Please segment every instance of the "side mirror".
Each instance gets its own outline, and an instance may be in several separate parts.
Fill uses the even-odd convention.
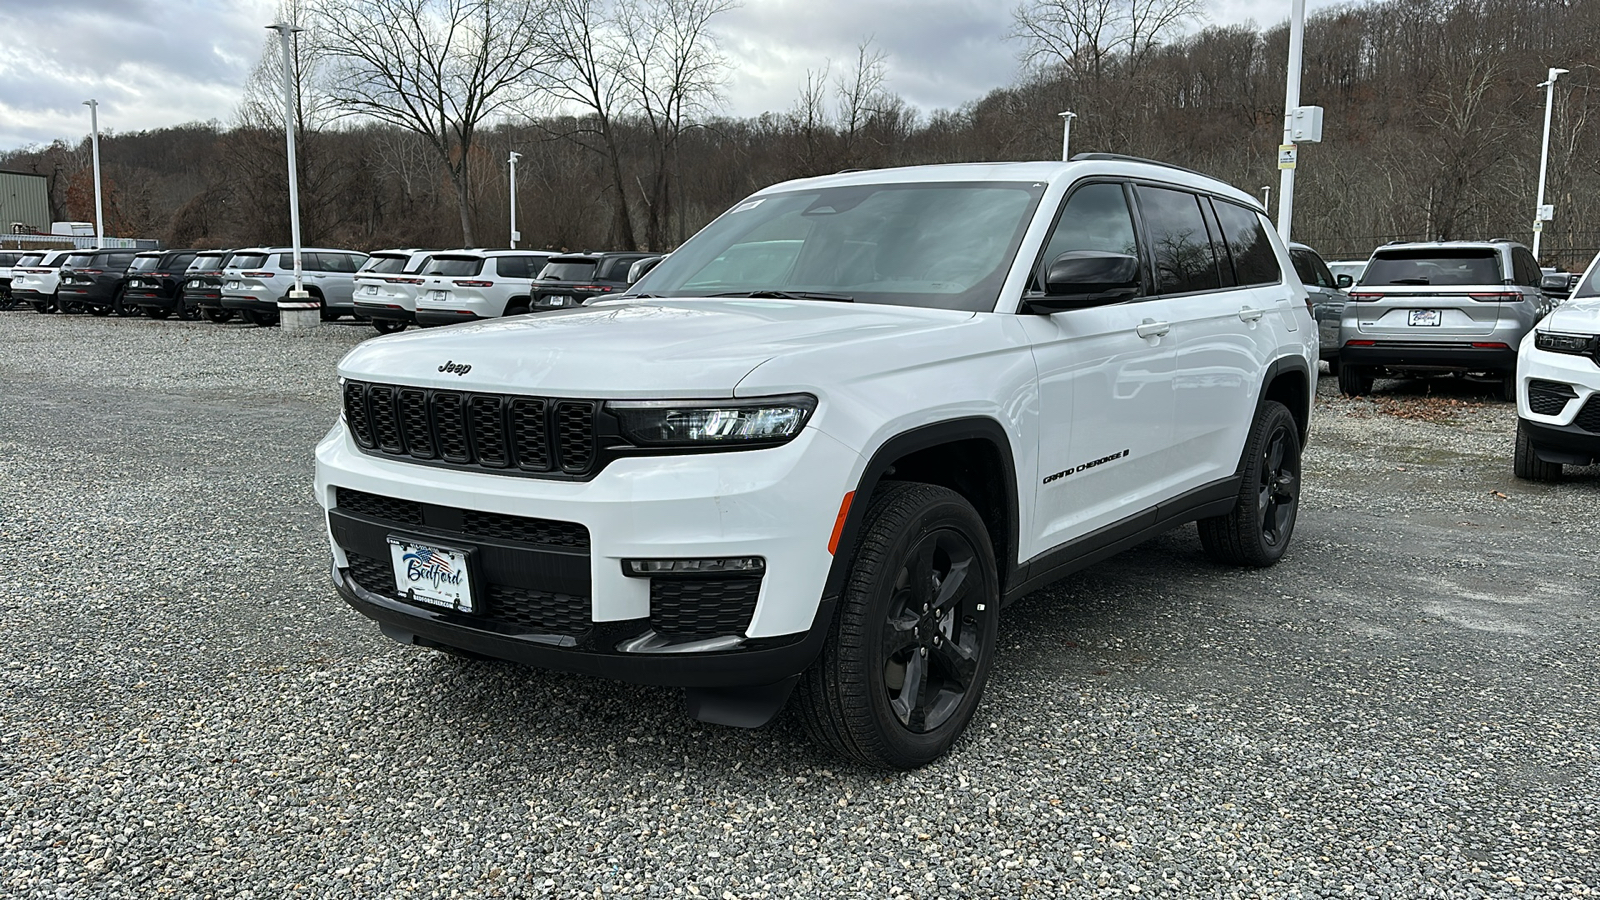
[[[1566,273],[1550,273],[1542,276],[1540,285],[1541,289],[1548,291],[1564,292],[1568,289],[1569,277]]]
[[[1025,298],[1024,306],[1026,311],[1042,314],[1119,302],[1136,297],[1139,291],[1139,263],[1136,255],[1084,250],[1063,252],[1050,263],[1045,280],[1045,295]]]
[[[1337,287],[1342,290],[1352,287],[1354,283],[1354,279],[1349,274],[1341,274],[1336,276],[1335,282]]]

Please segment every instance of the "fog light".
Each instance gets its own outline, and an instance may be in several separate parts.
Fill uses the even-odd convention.
[[[623,566],[625,574],[632,577],[714,575],[756,575],[764,573],[765,564],[764,558],[757,556],[696,559],[625,560]]]

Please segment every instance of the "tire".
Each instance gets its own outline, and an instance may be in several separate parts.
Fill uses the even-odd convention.
[[[182,321],[194,321],[200,318],[200,310],[196,307],[192,307],[186,304],[181,297],[175,301],[174,312],[176,318]]]
[[[31,304],[36,313],[43,314],[52,314],[58,312],[56,304],[52,299],[48,301],[33,301]]]
[[[119,317],[130,318],[142,315],[142,308],[135,304],[124,303],[122,294],[119,290],[113,301],[112,307]]]
[[[278,324],[278,315],[274,313],[247,309],[240,312],[241,317],[249,323],[258,327],[269,327]]]
[[[526,315],[531,312],[531,302],[526,298],[519,297],[512,300],[503,312],[503,317]]]
[[[1546,462],[1537,457],[1524,421],[1519,418],[1515,442],[1514,459],[1514,473],[1516,477],[1527,480],[1543,482],[1554,482],[1560,480],[1563,464]]]
[[[112,308],[108,306],[95,305],[87,307],[87,311],[92,315],[98,317],[103,317],[108,315],[112,312]]]
[[[209,321],[216,324],[222,324],[233,320],[233,314],[231,310],[216,308],[208,308],[201,311],[205,318]]]
[[[373,318],[371,321],[372,327],[380,334],[389,334],[401,332],[407,327],[407,323],[399,321]]]
[[[153,307],[144,307],[144,314],[151,319],[162,320],[167,319],[171,314],[171,310],[165,308]]]
[[[1327,360],[1329,371],[1329,375],[1336,377],[1340,374],[1341,366],[1339,358],[1335,355]]]
[[[942,757],[967,726],[977,706],[993,662],[998,625],[999,591],[994,552],[984,523],[964,497],[948,489],[920,483],[889,482],[873,495],[850,566],[845,588],[821,655],[802,676],[796,690],[798,713],[809,735],[818,745],[877,769],[911,769]]]
[[[319,309],[320,320],[323,322],[333,322],[339,320],[342,316],[342,314],[324,305]]]
[[[1339,388],[1342,394],[1351,397],[1363,396],[1371,393],[1374,380],[1370,369],[1366,367],[1349,366],[1339,365],[1338,370]]]
[[[1509,402],[1515,403],[1517,399],[1517,374],[1513,371],[1504,373],[1501,380],[1499,393],[1500,399]]]
[[[1264,402],[1247,439],[1240,492],[1233,509],[1227,513],[1198,521],[1199,534],[1204,551],[1216,561],[1235,566],[1262,567],[1273,565],[1283,556],[1291,540],[1297,515],[1301,478],[1301,451],[1298,424],[1286,406],[1275,401]]]

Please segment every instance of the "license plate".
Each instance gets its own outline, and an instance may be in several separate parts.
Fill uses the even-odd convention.
[[[467,563],[467,551],[446,549],[390,536],[388,540],[399,595],[409,600],[466,612],[474,611]]]
[[[1409,311],[1409,326],[1440,326],[1442,319],[1441,310],[1426,310],[1418,309]]]
[[[450,292],[445,290],[431,290],[428,299],[432,301],[447,301],[450,297]]]
[[[143,282],[139,280],[135,279],[130,281],[129,284],[130,287],[138,288],[143,286]]]
[[[241,282],[235,281],[231,281],[226,284],[226,289],[231,290],[240,290],[242,286]]]
[[[367,286],[363,289],[365,293],[371,295],[377,295],[379,292],[379,288],[376,286]]]
[[[573,298],[568,295],[551,295],[546,298],[546,304],[555,307],[564,307],[569,305],[573,305]]]

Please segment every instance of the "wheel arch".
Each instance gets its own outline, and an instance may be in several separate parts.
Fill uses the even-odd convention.
[[[1295,420],[1302,446],[1309,434],[1312,394],[1316,381],[1312,374],[1311,365],[1303,357],[1296,355],[1282,357],[1270,363],[1264,376],[1256,408],[1257,418],[1266,402],[1276,401],[1287,407]]]
[[[1017,480],[1010,438],[996,419],[976,416],[923,425],[888,439],[872,454],[856,487],[824,588],[824,597],[836,597],[841,593],[873,493],[884,481],[915,481],[938,485],[955,491],[971,502],[986,525],[995,553],[1002,595],[1016,574],[1019,532]]]

